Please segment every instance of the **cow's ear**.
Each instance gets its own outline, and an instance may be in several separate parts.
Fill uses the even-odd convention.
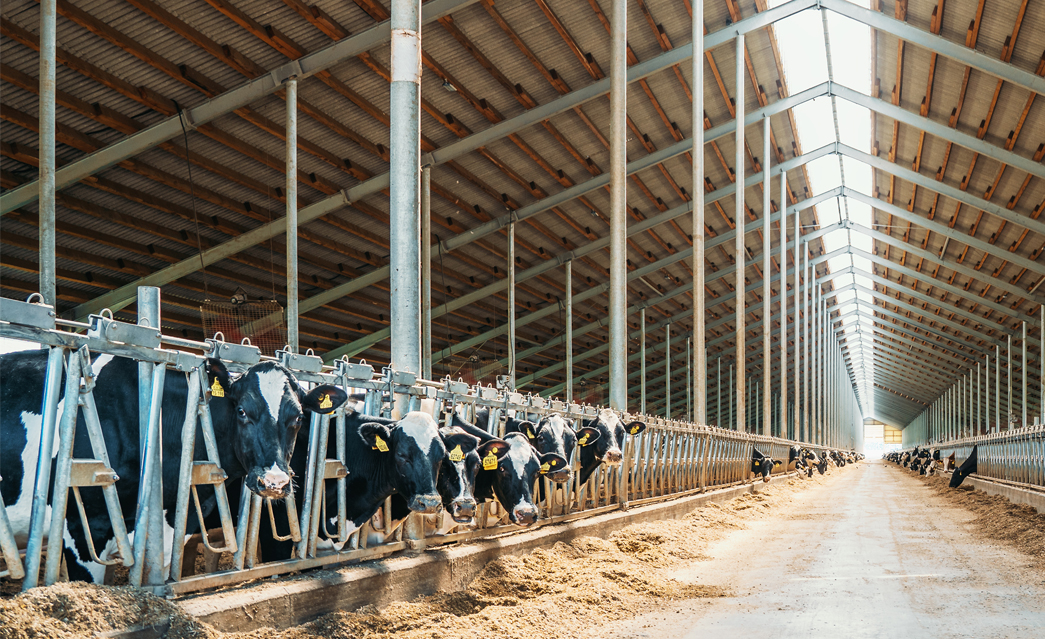
[[[645,422],[635,421],[628,424],[626,428],[628,434],[633,435],[637,435],[642,432],[647,428]]]
[[[541,466],[540,467],[540,474],[545,474],[559,470],[568,466],[565,458],[555,453],[547,453],[540,457]]]
[[[348,400],[348,394],[343,390],[336,386],[324,384],[317,386],[307,393],[301,395],[301,402],[303,407],[310,411],[323,414],[328,414],[334,411]]]
[[[515,423],[516,432],[524,433],[531,444],[534,444],[536,440],[537,426],[531,421],[526,420]]]
[[[448,452],[449,461],[456,462],[462,461],[465,455],[477,449],[478,438],[472,435],[457,430],[452,432],[441,433],[444,444]]]
[[[598,429],[587,426],[580,429],[577,433],[577,443],[581,446],[587,446],[592,444],[600,438],[601,434]]]
[[[360,425],[359,430],[359,435],[368,446],[372,449],[381,452],[388,452],[391,436],[389,428],[383,424],[372,422],[367,422]]]
[[[773,464],[774,468],[778,467],[782,465],[782,462],[775,460],[773,460]]]
[[[212,397],[219,398],[225,397],[230,390],[232,384],[229,372],[225,365],[219,359],[213,358],[208,358],[205,362],[205,368],[207,376],[207,383]]]
[[[485,458],[491,454],[498,459],[503,457],[509,453],[510,445],[506,441],[499,439],[491,439],[479,444],[477,448],[479,454],[481,458]]]

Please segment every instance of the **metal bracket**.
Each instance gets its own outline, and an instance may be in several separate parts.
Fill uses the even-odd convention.
[[[364,362],[356,363],[352,363],[346,360],[335,360],[334,364],[336,373],[340,377],[348,378],[352,380],[371,381],[374,374],[374,368]]]
[[[55,329],[55,320],[56,314],[53,307],[40,303],[26,302],[5,298],[0,298],[0,322],[6,322],[19,325],[50,330]]]
[[[110,312],[108,316],[104,315],[107,311],[103,310],[101,315],[90,314],[89,321],[88,337],[109,342],[117,342],[149,348],[159,348],[161,343],[161,334],[158,328],[121,322],[113,319]]]
[[[341,479],[347,477],[349,473],[346,466],[339,460],[335,459],[326,459],[323,478],[326,479]]]
[[[227,478],[227,473],[214,462],[196,461],[193,465],[191,477],[191,485],[218,485],[223,483]]]
[[[211,338],[205,340],[210,347],[207,356],[232,362],[243,364],[250,366],[260,362],[260,348],[249,344],[241,344],[229,343]]]
[[[405,386],[412,386],[416,383],[417,375],[407,371],[391,371],[391,381],[393,384]]]
[[[111,485],[120,479],[113,469],[106,467],[100,460],[87,460],[73,459],[70,472],[69,487],[103,486]]]
[[[311,373],[319,373],[322,371],[323,363],[322,359],[316,355],[294,353],[287,350],[279,350],[276,354],[281,364],[288,369]]]

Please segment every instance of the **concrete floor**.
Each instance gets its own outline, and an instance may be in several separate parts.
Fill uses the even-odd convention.
[[[1045,572],[1031,568],[1029,559],[1008,547],[991,543],[972,535],[969,512],[946,505],[906,471],[874,461],[841,472],[835,480],[799,493],[788,515],[759,522],[711,546],[710,561],[696,562],[678,573],[677,578],[694,583],[729,587],[735,597],[678,602],[635,619],[616,622],[593,633],[591,637],[753,637],[769,631],[776,637],[830,636],[847,638],[973,637],[977,639],[1045,637]]]

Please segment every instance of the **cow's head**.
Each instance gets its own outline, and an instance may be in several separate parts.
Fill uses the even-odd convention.
[[[952,474],[949,484],[949,488],[956,488],[961,485],[966,477],[977,472],[977,451],[978,447],[974,446],[969,456]]]
[[[610,466],[616,466],[620,464],[623,458],[622,449],[627,435],[637,435],[646,429],[645,422],[635,421],[625,424],[618,412],[610,409],[602,409],[596,418],[585,423],[582,432],[588,432],[584,429],[590,429],[599,433],[598,439],[583,441],[584,437],[579,431],[578,435],[578,443],[583,446],[592,446],[595,457],[601,462]]]
[[[448,454],[439,432],[438,425],[430,414],[420,411],[412,411],[397,422],[390,425],[374,422],[367,422],[360,425],[359,434],[366,444],[379,453],[381,461],[392,485],[405,499],[410,510],[423,513],[436,513],[443,502],[437,488],[442,461]]]
[[[580,432],[575,432],[573,421],[557,413],[542,417],[535,425],[530,422],[521,422],[519,431],[524,433],[540,455],[552,454],[566,460],[570,459],[579,441],[583,440],[585,445],[594,444],[600,437],[600,432],[592,428],[582,428]],[[569,463],[561,464],[556,463],[548,468],[544,473],[548,478],[557,483],[568,482],[573,474]]]
[[[490,465],[489,458],[491,454],[498,460],[508,453],[508,443],[498,439],[493,439],[481,443],[478,437],[472,435],[457,427],[439,429],[440,435],[447,453],[442,462],[437,485],[443,506],[456,523],[472,523],[476,504],[474,493],[476,475],[485,458]]]
[[[347,393],[333,385],[320,385],[310,390],[303,389],[290,371],[272,361],[255,364],[233,382],[221,361],[212,359],[207,361],[208,383],[213,408],[221,407],[231,424],[228,444],[245,473],[246,487],[261,496],[279,499],[288,496],[292,489],[289,467],[299,429],[309,419],[312,412],[331,413],[347,400]]]
[[[768,456],[764,455],[756,449],[753,452],[751,472],[756,475],[761,475],[764,482],[769,482],[771,473],[775,467],[781,464]]]
[[[496,472],[493,487],[497,498],[507,512],[512,523],[523,526],[529,526],[537,521],[538,511],[533,499],[533,489],[535,481],[545,466],[549,470],[556,466],[561,467],[567,463],[565,458],[553,453],[539,455],[523,433],[508,433],[503,440],[509,445],[507,454],[498,459],[497,467],[492,470],[484,464],[483,472]]]

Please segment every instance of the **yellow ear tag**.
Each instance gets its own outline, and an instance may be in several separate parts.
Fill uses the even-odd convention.
[[[549,463],[545,463],[541,465],[540,470],[540,474],[546,474],[550,469],[550,465]]]
[[[215,378],[211,387],[210,386],[211,395],[214,397],[224,397],[225,393],[223,388],[220,384],[218,379]]]
[[[333,408],[333,403],[328,394],[323,394],[320,398],[319,404],[319,408],[324,410]]]
[[[484,470],[495,470],[498,466],[498,459],[495,453],[497,449],[490,449],[490,450],[487,456],[483,458],[482,462]]]
[[[449,460],[452,462],[459,462],[463,460],[463,452],[460,444],[453,449],[449,455]]]
[[[529,439],[533,439],[536,437],[531,429],[527,429],[527,436]]]
[[[585,433],[579,440],[578,443],[581,447],[586,445],[590,435],[589,433]]]
[[[375,445],[373,448],[382,452],[388,452],[388,447],[385,441],[379,436],[375,434]]]
[[[637,424],[631,428],[630,433],[631,435],[635,435],[639,432],[640,428]]]

